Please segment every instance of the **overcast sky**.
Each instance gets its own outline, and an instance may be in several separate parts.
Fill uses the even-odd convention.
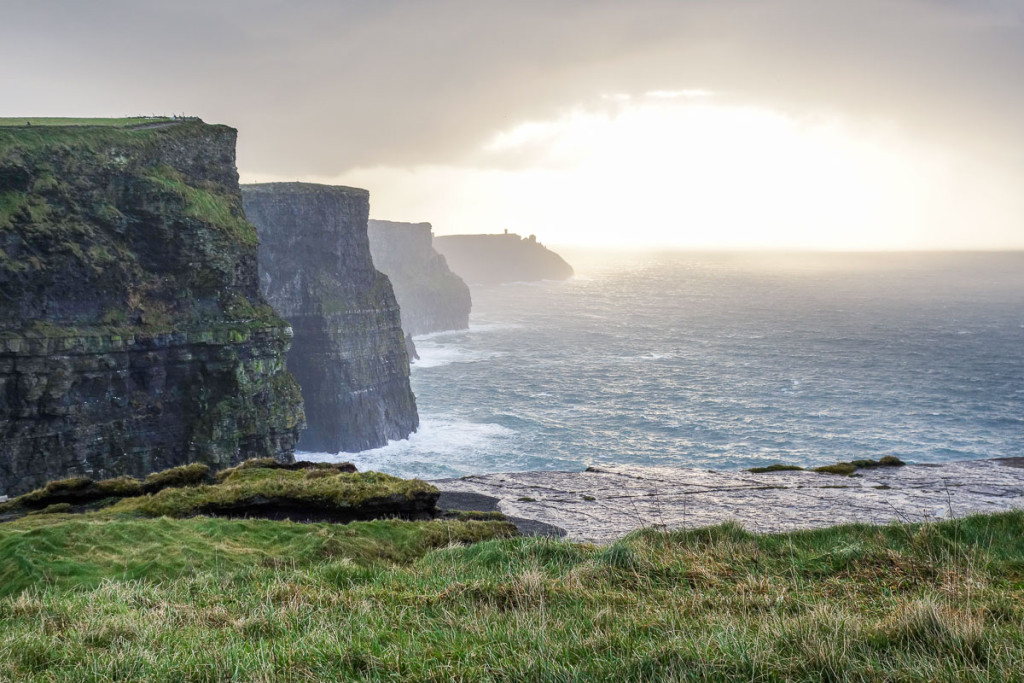
[[[824,140],[837,149],[858,149],[859,174],[888,173],[883,151],[893,149],[905,183],[915,205],[879,204],[878,212],[920,224],[900,243],[861,246],[975,247],[1024,246],[1024,206],[1019,198],[1024,166],[1024,0],[764,0],[760,1],[604,0],[176,0],[0,0],[0,116],[103,116],[186,113],[239,128],[239,168],[244,180],[283,179],[325,180],[369,185],[377,217],[434,222],[437,232],[488,231],[509,227],[566,242],[585,241],[567,225],[573,204],[591,222],[601,217],[583,210],[572,170],[591,168],[550,151],[587,127],[601,140],[615,137],[628,147],[630,138],[618,121],[666,94],[676,97],[645,120],[684,126],[692,106],[715,106],[717,134],[758,129],[774,139]],[[530,214],[521,208],[542,172],[562,174],[567,205],[556,212],[551,194]],[[955,207],[937,213],[956,216],[927,237],[936,211],[914,213],[932,189],[943,196],[962,183],[967,188]],[[687,215],[688,227],[653,232],[646,243],[714,244],[697,236],[704,213]],[[631,202],[651,204],[643,222],[655,221],[671,206],[638,196]],[[936,163],[945,165],[942,177],[919,179]],[[659,174],[693,173],[665,162]],[[627,204],[610,210],[618,222],[628,218]],[[732,115],[746,109],[760,112],[745,123]],[[779,246],[822,246],[792,238]],[[687,157],[683,141],[665,152]],[[976,209],[981,226],[963,225]],[[828,216],[808,213],[805,220],[829,222]],[[618,156],[641,165],[649,156]]]

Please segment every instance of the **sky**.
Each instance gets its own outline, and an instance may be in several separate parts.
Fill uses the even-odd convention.
[[[368,188],[375,218],[432,222],[436,234],[514,231],[553,244],[620,248],[855,249],[1024,249],[1024,0],[269,0],[0,0],[0,116],[112,116],[183,113],[239,128],[238,167],[243,182],[303,180]]]

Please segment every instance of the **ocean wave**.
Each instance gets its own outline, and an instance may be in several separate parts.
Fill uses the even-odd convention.
[[[478,471],[482,458],[506,451],[505,445],[518,434],[515,430],[495,423],[480,423],[442,417],[424,417],[418,430],[407,439],[392,441],[382,447],[356,453],[297,453],[297,459],[319,462],[351,462],[361,471],[379,471],[401,476],[411,476],[429,478],[455,477]]]
[[[474,363],[506,355],[502,352],[473,350],[457,345],[425,345],[417,345],[418,360],[413,361],[413,367],[422,369],[439,367],[457,363]]]

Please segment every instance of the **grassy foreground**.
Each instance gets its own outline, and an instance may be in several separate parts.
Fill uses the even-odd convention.
[[[0,680],[306,681],[317,680],[513,681],[606,680],[837,680],[1004,681],[1024,677],[1024,512],[1015,512],[926,525],[855,526],[768,536],[751,536],[732,524],[688,532],[638,532],[608,547],[535,538],[494,538],[510,532],[503,523],[466,521],[380,521],[342,525],[212,519],[106,519],[67,515],[34,515],[0,526]]]

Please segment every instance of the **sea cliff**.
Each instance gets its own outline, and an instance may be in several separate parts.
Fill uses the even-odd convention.
[[[269,301],[292,326],[296,334],[287,365],[301,385],[306,408],[307,425],[298,447],[303,450],[324,452],[358,451],[381,446],[391,439],[404,439],[419,426],[415,400],[409,382],[409,363],[398,306],[389,278],[374,268],[367,235],[369,196],[366,190],[301,183],[272,183],[243,186],[244,211],[260,232],[260,282]]]
[[[0,127],[0,496],[21,493],[49,480],[75,475],[100,478],[127,474],[137,476],[194,461],[221,468],[255,456],[290,461],[303,419],[298,387],[283,366],[292,330],[266,303],[257,286],[257,232],[243,217],[235,163],[235,129],[192,121],[165,121],[134,125],[38,126]]]
[[[503,234],[457,235],[438,236],[434,240],[434,248],[445,257],[450,268],[469,284],[496,284],[513,282],[568,279],[574,274],[572,267],[560,256],[537,241],[534,235],[524,238],[516,234],[507,232]]]
[[[392,282],[401,313],[403,331],[412,336],[447,330],[468,329],[471,306],[470,289],[461,278],[450,270],[444,257],[434,249],[432,227],[430,223],[405,223],[370,219],[368,226],[371,253],[375,266],[387,275]]]

